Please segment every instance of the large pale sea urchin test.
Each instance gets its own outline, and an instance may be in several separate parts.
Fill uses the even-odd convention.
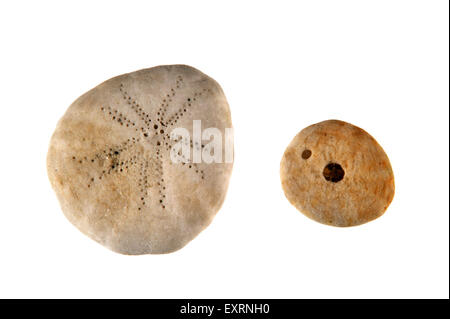
[[[170,65],[145,69],[116,77],[106,81],[81,96],[71,105],[58,123],[51,140],[47,158],[47,170],[50,181],[66,217],[83,233],[114,251],[125,254],[156,254],[173,252],[183,247],[209,225],[224,201],[232,168],[232,163],[195,163],[191,160],[187,163],[176,163],[171,160],[170,152],[176,141],[169,137],[173,128],[184,128],[192,134],[193,120],[201,120],[203,128],[216,128],[223,132],[232,126],[229,107],[223,92],[218,83],[198,70],[184,65]],[[206,146],[190,140],[190,148],[200,150]]]
[[[335,120],[329,120],[309,126],[296,135],[287,148],[282,158],[280,171],[282,186],[287,198],[299,211],[314,220],[324,224],[343,227],[363,224],[382,216],[393,199],[395,190],[393,173],[389,159],[382,148],[372,136],[362,129],[346,122]]]

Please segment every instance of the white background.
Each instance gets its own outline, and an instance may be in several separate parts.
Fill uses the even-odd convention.
[[[223,1],[143,2],[87,1],[9,1],[0,3],[1,185],[0,238],[0,297],[39,297],[234,298],[344,298],[449,297],[449,126],[448,1]],[[110,77],[143,68],[176,63],[190,64],[216,79],[224,89],[230,105],[235,129],[235,165],[226,201],[211,225],[181,251],[166,255],[123,256],[112,252],[84,236],[65,219],[48,181],[45,162],[49,140],[58,120],[77,97]],[[378,140],[390,158],[396,178],[396,195],[385,215],[366,225],[344,229],[325,226],[309,220],[288,203],[279,181],[279,164],[284,150],[296,133],[308,125],[331,118],[344,120],[364,128]]]

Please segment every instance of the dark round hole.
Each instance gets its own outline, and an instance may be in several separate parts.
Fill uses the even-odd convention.
[[[324,176],[326,180],[331,182],[336,183],[340,181],[344,178],[345,172],[341,166],[340,164],[334,163],[330,163],[324,168],[323,172],[323,176]]]
[[[307,159],[311,157],[312,153],[309,149],[307,149],[303,151],[302,154],[302,158],[306,160]]]

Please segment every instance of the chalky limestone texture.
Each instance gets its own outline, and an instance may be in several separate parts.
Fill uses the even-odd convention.
[[[201,120],[202,128],[214,127],[223,132],[232,126],[228,104],[221,88],[214,80],[192,67],[181,65],[171,65],[146,69],[112,78],[79,97],[69,108],[59,122],[51,140],[47,158],[47,169],[50,181],[66,217],[81,231],[98,242],[117,252],[125,254],[169,253],[181,248],[208,226],[224,201],[232,168],[231,163],[192,163],[192,149],[202,150],[208,142],[203,144],[193,143],[192,136],[193,120]],[[187,128],[191,135],[191,160],[187,163],[174,163],[170,158],[170,149],[178,141],[170,139],[170,132],[177,127]]]
[[[375,139],[362,129],[351,124],[335,120],[329,120],[312,125],[304,129],[295,137],[287,148],[281,162],[281,180],[283,189],[288,200],[300,211],[310,218],[324,224],[336,226],[354,226],[368,222],[382,215],[392,201],[394,194],[394,175],[388,157]]]

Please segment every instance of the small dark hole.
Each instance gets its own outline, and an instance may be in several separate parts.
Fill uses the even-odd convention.
[[[302,158],[306,160],[307,159],[311,157],[312,153],[309,149],[307,149],[303,151],[302,154]]]
[[[323,176],[324,176],[326,180],[331,182],[336,183],[340,181],[344,178],[345,172],[341,166],[340,164],[334,163],[330,163],[324,168],[323,172]]]

